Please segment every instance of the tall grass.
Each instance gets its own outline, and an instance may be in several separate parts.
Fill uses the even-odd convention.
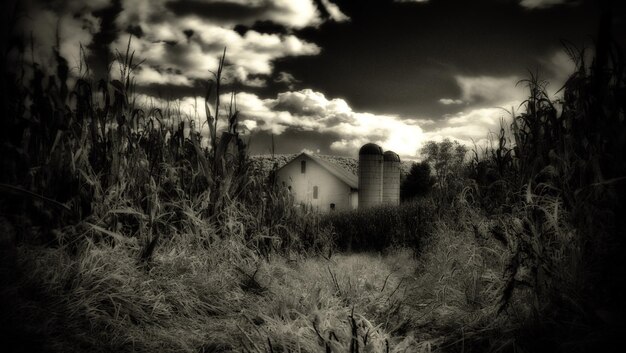
[[[529,94],[521,113],[511,112],[513,119],[510,129],[503,125],[494,144],[481,153],[475,150],[469,173],[475,183],[468,194],[476,205],[498,214],[501,220],[500,233],[506,236],[512,254],[507,267],[506,284],[503,288],[501,310],[510,310],[515,296],[529,291],[534,296],[529,301],[533,310],[526,318],[525,338],[539,344],[531,349],[586,351],[594,347],[608,350],[625,329],[618,318],[624,313],[623,292],[625,273],[622,257],[626,244],[622,235],[626,229],[623,219],[626,166],[623,154],[626,150],[625,85],[623,51],[612,40],[608,29],[604,24],[598,36],[592,63],[585,62],[585,52],[568,45],[566,50],[577,67],[562,89],[563,97],[553,102],[545,91],[547,83],[534,74],[520,83],[527,86]]]
[[[43,227],[39,239],[60,243],[61,239],[47,230],[85,221],[107,231],[140,238],[143,243],[143,257],[148,258],[159,237],[172,231],[187,231],[199,218],[220,235],[228,221],[223,214],[251,209],[258,210],[262,217],[247,220],[243,231],[249,241],[254,241],[266,250],[292,242],[284,228],[273,226],[281,223],[281,218],[298,217],[290,208],[287,194],[267,184],[263,178],[250,173],[246,147],[238,131],[237,112],[231,105],[228,117],[220,113],[220,77],[224,61],[223,57],[213,80],[208,81],[206,93],[207,123],[210,127],[209,147],[202,145],[202,137],[194,119],[178,110],[155,107],[148,109],[139,106],[135,99],[133,72],[139,66],[129,44],[125,52],[117,55],[121,80],[93,82],[86,66],[72,90],[67,85],[69,67],[55,49],[57,62],[56,71],[51,76],[36,64],[22,70],[29,72],[31,79],[24,83],[19,72],[9,76],[15,89],[11,90],[9,112],[5,116],[3,134],[7,142],[3,146],[2,191],[9,196],[4,205],[11,217],[26,215]],[[227,129],[218,135],[217,121],[225,118]],[[252,239],[252,233],[268,233],[262,238]],[[107,233],[99,232],[107,239]]]
[[[257,267],[275,257],[319,251],[329,252],[331,244],[316,216],[297,212],[288,193],[251,171],[245,144],[239,132],[236,106],[220,110],[220,77],[226,54],[221,58],[219,70],[207,85],[205,105],[210,133],[207,146],[193,117],[184,115],[177,107],[146,107],[135,100],[133,73],[140,63],[130,49],[130,37],[126,51],[117,55],[120,79],[105,79],[95,82],[84,62],[73,87],[68,86],[70,76],[67,61],[54,49],[56,64],[52,73],[32,62],[3,73],[9,88],[2,123],[2,166],[0,173],[0,219],[2,226],[2,327],[11,328],[2,334],[19,338],[11,348],[35,351],[77,351],[88,350],[115,351],[196,351],[245,347],[241,340],[249,333],[226,335],[238,331],[237,320],[231,319],[251,299],[242,293],[262,293],[255,276]],[[218,131],[218,120],[225,121],[226,131]]]
[[[432,233],[434,225],[434,206],[429,199],[407,202],[397,206],[383,205],[371,208],[337,212],[332,212],[323,216],[322,225],[328,225],[335,235],[334,242],[339,250],[358,251],[380,251],[392,246],[413,248],[418,253]]]

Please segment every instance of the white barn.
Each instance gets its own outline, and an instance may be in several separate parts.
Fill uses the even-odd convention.
[[[383,152],[381,147],[373,143],[367,143],[359,149],[359,177],[343,168],[317,156],[303,152],[276,171],[276,179],[279,184],[290,189],[296,203],[311,207],[321,212],[326,212],[332,210],[347,210],[374,207],[384,204],[389,205],[398,205],[400,200],[401,161],[398,155],[392,151]]]
[[[290,188],[296,202],[312,207],[322,212],[333,210],[349,210],[358,208],[358,177],[341,167],[313,155],[304,152],[277,170],[276,175],[278,183]]]

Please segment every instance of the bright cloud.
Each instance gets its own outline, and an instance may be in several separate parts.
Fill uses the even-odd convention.
[[[449,105],[466,103],[465,108],[457,113],[446,116],[424,134],[425,140],[442,141],[445,137],[471,147],[475,144],[482,146],[489,144],[489,134],[499,132],[502,120],[507,127],[512,118],[510,111],[517,111],[526,96],[526,87],[518,83],[520,79],[516,76],[499,77],[491,76],[465,76],[459,75],[455,78],[461,91],[461,99],[442,98],[438,101],[442,104]]]
[[[402,156],[414,157],[424,141],[422,129],[416,119],[405,119],[395,116],[353,111],[344,99],[337,98],[329,99],[321,93],[308,89],[279,93],[275,99],[261,99],[257,96],[249,93],[240,93],[237,98],[237,104],[246,125],[258,130],[270,131],[278,135],[289,129],[313,131],[321,133],[333,133],[342,137],[331,143],[331,149],[341,153],[354,154],[360,146],[367,142],[375,142],[387,149],[393,150]]]
[[[322,5],[324,6],[326,10],[329,14],[331,18],[332,19],[337,22],[343,22],[348,21],[351,19],[343,13],[336,4],[334,4],[328,0],[321,0]]]
[[[455,77],[458,85],[461,90],[461,94],[462,100],[470,103],[481,104],[483,103],[490,106],[497,105],[515,99],[521,100],[525,93],[523,86],[517,84],[520,79],[516,76],[503,77],[483,76],[464,76],[460,75]]]
[[[206,19],[197,14],[176,14],[166,5],[170,3],[162,0],[151,2],[143,1],[124,1],[125,8],[116,21],[119,28],[126,28],[131,25],[139,25],[144,35],[139,38],[133,38],[132,48],[135,52],[135,56],[146,59],[144,66],[149,67],[150,75],[141,73],[137,83],[148,83],[191,84],[193,79],[205,79],[209,77],[209,71],[216,71],[223,49],[227,48],[227,61],[231,68],[225,74],[226,80],[236,80],[250,86],[262,86],[266,81],[249,75],[270,75],[273,71],[273,60],[290,56],[317,55],[321,49],[316,44],[307,42],[292,34],[266,34],[251,30],[242,35],[233,29],[236,24],[247,21],[245,18],[227,18],[228,23]],[[288,1],[258,2],[227,1],[230,5],[255,8],[261,6],[269,7],[258,14],[256,19],[273,18],[280,24],[297,28],[308,25],[316,25],[319,18],[317,10],[310,1]],[[113,49],[124,52],[128,38],[122,34],[112,45]],[[305,15],[295,10],[301,10],[311,15],[304,19],[300,17]],[[213,1],[199,2],[210,5],[218,3]],[[145,76],[149,81],[140,81]]]
[[[436,123],[431,120],[415,119],[390,115],[354,111],[345,100],[338,98],[327,98],[324,94],[308,89],[280,93],[274,99],[262,99],[253,94],[243,93],[238,95],[238,107],[241,111],[244,123],[254,131],[262,130],[280,134],[289,129],[294,129],[337,134],[342,137],[331,143],[331,148],[339,153],[354,154],[363,143],[372,142],[380,144],[383,148],[393,150],[405,158],[414,158],[418,156],[423,143],[430,140],[439,141],[448,138],[471,147],[475,144],[487,145],[490,133],[499,131],[502,118],[507,125],[512,117],[506,110],[517,110],[523,98],[516,93],[490,107],[471,107],[452,115],[446,116],[443,120]],[[467,82],[478,82],[468,91],[488,95],[492,94],[485,87],[492,87],[497,90],[502,89],[501,85],[482,84],[486,82],[498,82],[498,78],[485,79],[485,77],[474,80],[467,78]]]
[[[450,138],[466,145],[471,145],[475,142],[480,144],[487,139],[489,133],[499,131],[501,121],[511,122],[511,115],[507,112],[513,108],[517,109],[520,103],[519,101],[513,101],[504,104],[500,107],[471,109],[467,111],[462,111],[447,118],[442,126],[426,133],[426,138],[429,140],[441,141],[445,138]]]
[[[439,141],[448,138],[471,147],[475,144],[483,146],[488,143],[489,133],[499,131],[502,118],[507,124],[512,116],[504,110],[519,107],[520,101],[505,102],[499,107],[469,109],[446,117],[443,122],[435,123],[431,120],[415,119],[390,115],[354,111],[345,100],[338,98],[327,98],[324,94],[308,89],[297,91],[280,92],[275,98],[264,99],[252,93],[244,92],[239,93],[236,98],[237,108],[240,112],[240,126],[248,133],[266,131],[278,135],[285,133],[289,129],[304,131],[312,131],[322,134],[331,134],[339,136],[335,141],[331,142],[330,148],[338,153],[354,155],[362,145],[368,142],[376,142],[385,149],[393,150],[404,158],[413,159],[419,156],[419,150],[426,141]],[[169,104],[182,121],[193,121],[196,127],[204,136],[208,136],[203,97],[188,97]],[[139,96],[139,103],[164,108],[168,103],[163,100],[148,96]],[[229,102],[230,97],[227,93],[221,96],[222,102]],[[225,117],[221,116],[221,121],[224,128]],[[222,114],[227,111],[228,107],[222,107]],[[186,130],[190,131],[188,122]]]
[[[540,8],[545,8],[557,5],[566,3],[568,0],[522,0],[520,3],[521,6],[531,9]]]
[[[455,105],[462,104],[463,102],[463,100],[457,99],[445,98],[441,98],[440,100],[439,98],[439,103],[443,104],[444,105]]]
[[[210,22],[217,23],[222,26],[232,28],[237,24],[250,25],[257,21],[270,21],[291,28],[301,28],[319,25],[322,21],[318,10],[312,0],[123,0],[122,4],[125,10],[118,20],[124,23],[140,22],[142,24],[171,14],[177,17],[187,17],[195,15],[205,18]]]

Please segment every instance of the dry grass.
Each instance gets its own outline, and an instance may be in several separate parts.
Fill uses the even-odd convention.
[[[19,324],[16,331],[39,339],[40,346],[30,348],[59,351],[80,351],[87,347],[92,351],[172,351],[187,352],[218,349],[233,350],[265,351],[270,341],[274,350],[313,352],[321,350],[327,345],[335,351],[349,351],[352,328],[349,318],[353,315],[357,328],[360,346],[379,351],[388,344],[392,352],[405,338],[389,333],[407,317],[392,314],[401,308],[407,285],[413,281],[415,262],[411,253],[405,250],[385,255],[337,255],[329,260],[317,257],[303,257],[294,253],[291,258],[277,256],[267,260],[228,239],[204,249],[194,237],[181,235],[173,241],[159,247],[155,252],[150,267],[137,263],[135,254],[140,249],[136,242],[115,245],[89,242],[84,244],[75,256],[68,256],[66,249],[23,246],[17,248],[18,266],[24,274],[17,287],[10,288],[18,294],[8,318]],[[46,296],[32,296],[39,292]]]

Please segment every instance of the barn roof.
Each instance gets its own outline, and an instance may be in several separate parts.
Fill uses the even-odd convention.
[[[335,176],[352,188],[354,189],[358,189],[358,177],[349,171],[335,164],[314,155],[309,154],[305,152],[302,152],[280,168],[279,170],[283,168],[295,160],[299,157],[303,155],[311,159],[317,163],[333,175]]]

